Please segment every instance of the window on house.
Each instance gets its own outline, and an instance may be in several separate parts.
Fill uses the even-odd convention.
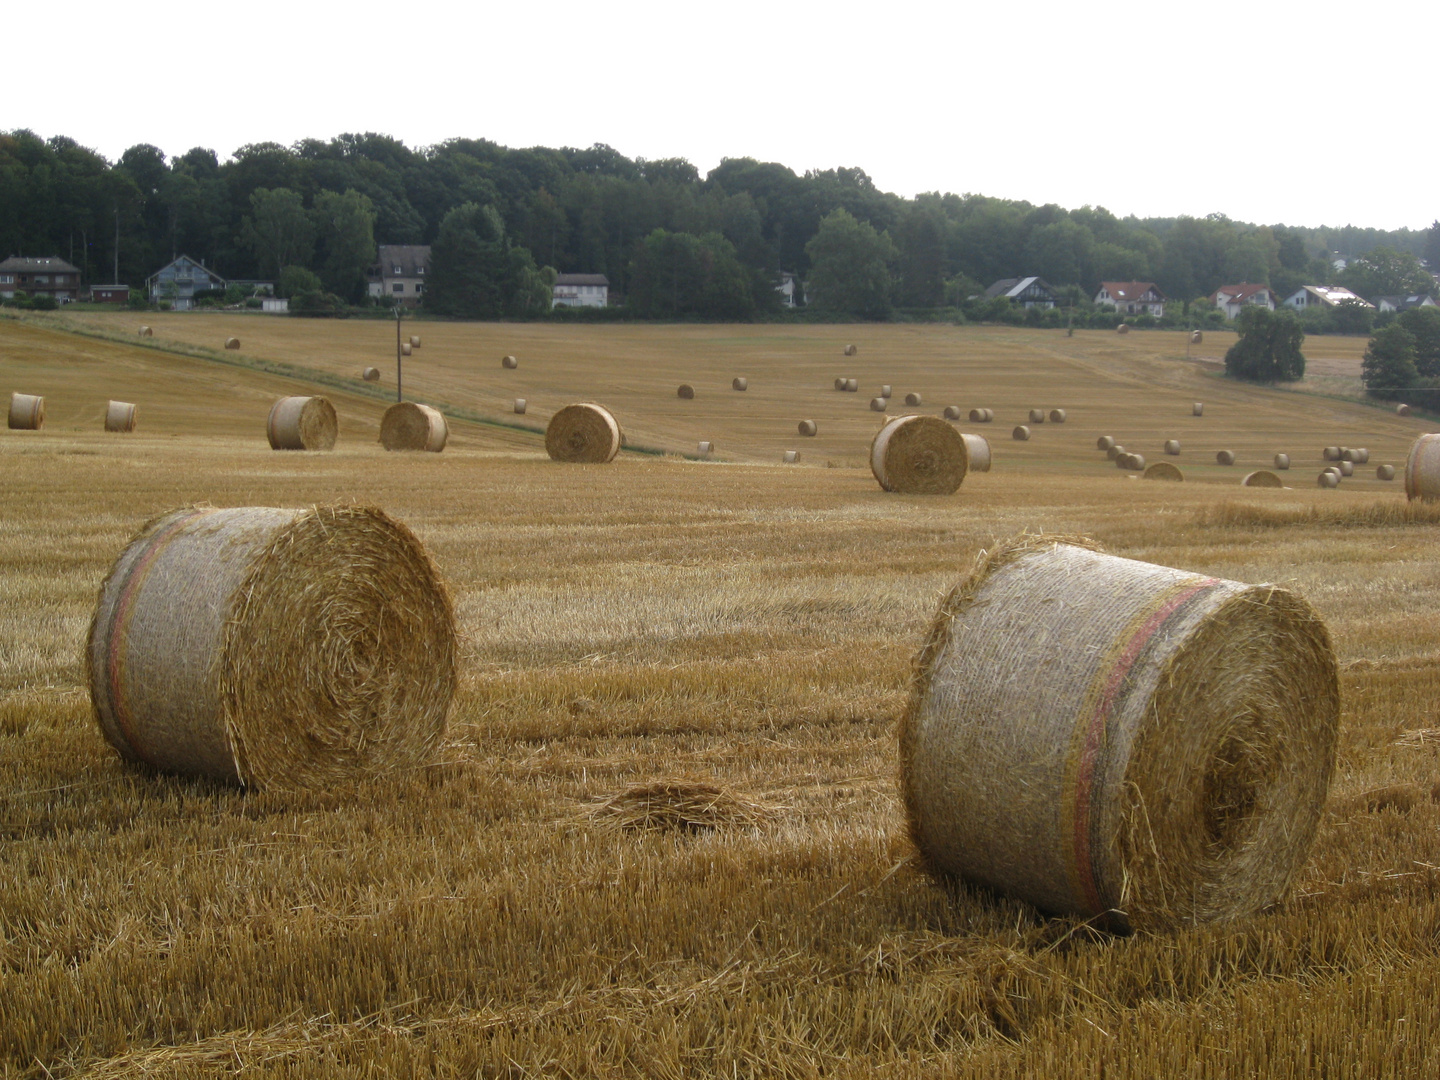
[[[402,267],[397,264],[392,266],[392,272],[397,275],[402,274]]]
[[[422,293],[423,289],[423,283],[417,283],[414,288],[415,293],[418,294]]]
[[[0,284],[14,284],[14,276],[11,274],[0,274]]]
[[[403,293],[404,289],[403,283],[394,283],[391,290],[395,293]]]
[[[426,270],[425,266],[419,266],[416,270],[417,276],[422,276],[425,274]]]
[[[34,284],[49,284],[49,275],[36,275],[34,278]]]

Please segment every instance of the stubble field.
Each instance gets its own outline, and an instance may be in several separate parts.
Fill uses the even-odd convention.
[[[416,323],[406,396],[453,409],[451,445],[440,455],[387,455],[374,442],[393,387],[393,325],[188,315],[0,320],[0,389],[46,394],[50,420],[42,433],[0,432],[0,1072],[8,1076],[1429,1076],[1440,1070],[1439,514],[1407,510],[1400,485],[1372,479],[1429,425],[1346,399],[1343,381],[1364,343],[1314,339],[1306,352],[1327,362],[1308,387],[1244,388],[1213,377],[1214,364],[1186,362],[1184,337],[940,327],[561,327]],[[1327,620],[1343,666],[1339,767],[1313,857],[1292,894],[1272,911],[1231,925],[1117,939],[954,882],[935,882],[915,866],[899,812],[893,727],[911,664],[939,597],[994,539],[1029,530],[1089,534],[1117,554],[1301,591]],[[122,766],[94,728],[83,680],[82,647],[97,587],[128,537],[158,511],[201,501],[218,505],[380,504],[426,542],[456,597],[464,656],[462,687],[441,761],[415,774],[317,792],[249,793]],[[879,417],[866,407],[881,382],[924,394],[923,411],[991,406],[995,464],[952,498],[884,494],[863,466]],[[613,407],[635,446],[610,466],[560,466],[524,431],[574,399]],[[336,403],[342,433],[335,453],[272,453],[263,419],[274,396],[318,388]],[[660,780],[720,789],[688,826],[661,817],[638,829],[604,813],[605,799]],[[1164,438],[1182,440],[1183,485],[1133,481],[1093,449],[1101,433],[1157,461]],[[1314,487],[1327,443],[1371,448],[1371,465],[1334,492]],[[106,397],[138,403],[140,431],[107,437],[99,428]],[[1280,492],[1237,486],[1279,450],[1296,461]],[[1030,407],[1068,409],[1025,444],[1008,437]],[[1223,356],[1226,335],[1208,335],[1196,358]],[[386,371],[378,392],[358,380],[363,365]],[[723,461],[684,460],[707,438]],[[860,393],[831,389],[839,375],[860,379]],[[814,418],[820,435],[803,440],[795,423]],[[530,401],[525,417],[504,412],[510,398]],[[156,339],[133,341],[134,326],[155,326]]]

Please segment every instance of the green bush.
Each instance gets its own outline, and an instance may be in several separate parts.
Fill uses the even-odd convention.
[[[317,289],[301,291],[290,298],[289,312],[293,315],[309,317],[344,317],[348,315],[348,310],[343,300],[336,295]]]

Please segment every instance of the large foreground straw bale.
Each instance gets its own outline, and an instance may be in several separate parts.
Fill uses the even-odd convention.
[[[920,656],[900,736],[902,783],[912,836],[933,870],[969,878],[1053,912],[1104,919],[1117,929],[1195,924],[1253,914],[1284,894],[1310,849],[1333,770],[1339,710],[1337,667],[1325,627],[1305,601],[1281,587],[1247,585],[1101,554],[1090,541],[1025,535],[985,555],[942,604]]]
[[[241,345],[240,340],[236,337],[227,337],[224,343],[224,349],[235,351],[240,349]]]
[[[1172,463],[1161,461],[1152,464],[1145,468],[1142,479],[1163,481],[1184,482],[1184,476],[1183,471]]]
[[[592,403],[580,403],[567,406],[555,413],[547,427],[545,443],[547,452],[553,460],[571,463],[608,463],[614,459],[622,444],[622,432],[613,414],[604,406]]]
[[[305,450],[328,451],[334,448],[338,428],[336,412],[327,398],[316,396],[290,396],[278,399],[271,408],[267,421],[267,434],[270,446],[275,450]]]
[[[1242,486],[1255,487],[1280,488],[1284,486],[1282,480],[1276,473],[1266,470],[1257,470],[1246,474],[1241,481]]]
[[[379,382],[381,375],[379,369],[373,366],[369,366],[364,369],[362,373],[362,379],[367,382]]]
[[[126,433],[134,431],[136,424],[136,406],[132,403],[110,400],[107,404],[104,426],[105,431],[109,432]]]
[[[8,428],[14,430],[38,430],[44,427],[45,416],[44,396],[22,394],[12,391],[8,415]]]
[[[442,741],[456,682],[456,636],[451,601],[424,549],[409,530],[374,508],[285,509],[247,508],[178,510],[150,522],[124,551],[102,587],[89,636],[87,667],[95,716],[107,740],[127,759],[164,770],[257,786],[320,789],[337,780],[424,763]]]
[[[871,445],[870,460],[873,474],[884,490],[909,494],[950,494],[959,488],[968,469],[969,455],[966,441],[956,429],[938,417],[909,415],[895,418],[884,425],[876,435]]]
[[[398,402],[388,408],[382,418],[379,440],[387,451],[411,451],[442,452],[448,440],[448,424],[443,414],[433,407],[413,402]]]
[[[992,457],[990,443],[982,436],[975,434],[962,433],[961,437],[965,443],[968,457],[967,464],[967,472],[987,472],[991,470]]]

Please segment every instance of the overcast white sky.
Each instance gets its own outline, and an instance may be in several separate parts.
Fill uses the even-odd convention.
[[[1251,222],[1424,228],[1440,215],[1436,0],[1391,0],[1383,5],[1311,3],[1094,5],[1051,2],[833,5],[737,0],[726,4],[644,3],[315,3],[122,8],[81,0],[68,5],[18,4],[4,16],[6,83],[0,126],[69,136],[114,160],[129,145],[149,141],[172,156],[203,145],[226,157],[242,144],[377,130],[419,148],[456,136],[488,138],[511,147],[609,144],[630,157],[686,157],[704,174],[726,156],[779,161],[797,170],[859,165],[885,190],[974,192],[1072,206],[1100,204],[1121,215],[1223,214]]]

